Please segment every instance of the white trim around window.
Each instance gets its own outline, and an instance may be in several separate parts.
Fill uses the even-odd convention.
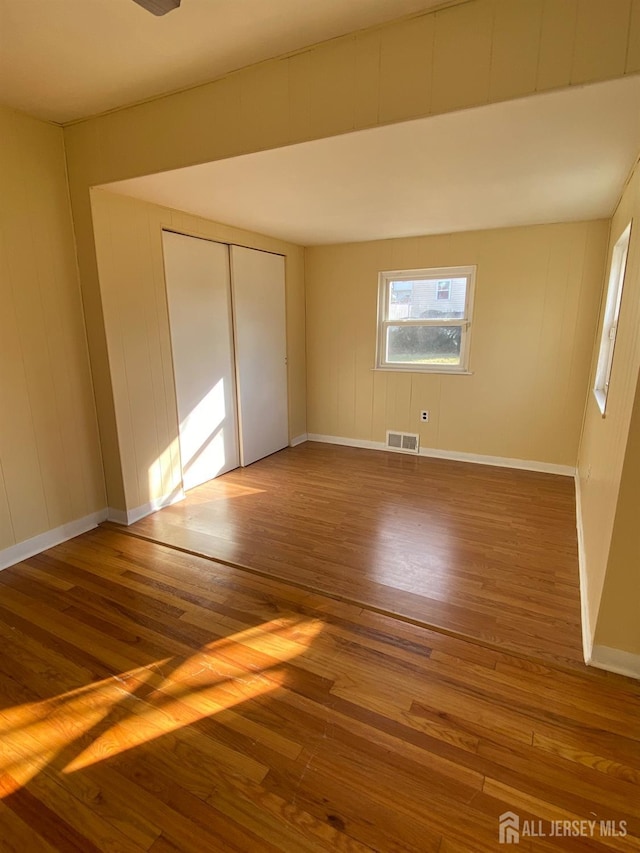
[[[384,271],[379,274],[376,370],[469,374],[469,359],[471,328],[476,271],[476,265],[453,267]],[[434,330],[432,335],[421,330]],[[425,341],[431,341],[433,346],[426,345]],[[444,291],[447,295],[446,300],[441,296]]]

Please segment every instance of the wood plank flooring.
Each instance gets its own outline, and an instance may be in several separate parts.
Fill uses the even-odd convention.
[[[111,851],[159,853],[225,851],[401,851],[475,853],[499,850],[498,816],[513,810],[525,829],[517,850],[640,851],[640,683],[587,668],[581,663],[573,485],[569,478],[308,444],[227,475],[191,493],[187,500],[124,530],[108,524],[0,573],[0,851]]]
[[[371,607],[546,662],[582,667],[574,484],[572,478],[464,463],[341,447],[309,442],[218,478],[190,493],[186,500],[146,518],[129,528],[131,532],[217,559],[257,569],[312,590]]]
[[[596,837],[522,837],[518,851],[640,851],[640,683],[588,670],[567,671],[462,640],[254,574],[102,527],[0,573],[0,849],[4,851],[148,851],[152,853],[226,851],[429,851],[469,853],[498,850],[498,816],[509,809],[550,833],[550,820],[596,820]],[[626,836],[599,837],[600,820],[625,822]]]

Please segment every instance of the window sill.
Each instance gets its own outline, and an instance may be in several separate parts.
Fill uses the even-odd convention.
[[[379,367],[377,366],[370,369],[373,372],[411,373],[449,375],[473,375],[473,372],[465,369],[447,369],[443,367],[420,367],[416,366],[398,367]]]

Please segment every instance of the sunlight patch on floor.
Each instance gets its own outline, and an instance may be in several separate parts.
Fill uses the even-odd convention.
[[[285,664],[304,652],[322,630],[322,621],[292,617],[278,618],[213,641],[187,657],[169,657],[48,699],[0,710],[0,774],[8,774],[8,784],[3,786],[0,799],[14,792],[50,766],[55,772],[72,773],[162,737],[171,736],[179,730],[282,687],[286,680]],[[239,764],[250,778],[258,780],[264,775],[264,768],[250,757],[238,753],[211,738],[207,743],[221,765],[237,769]],[[257,652],[274,661],[267,666],[256,666],[252,652]]]

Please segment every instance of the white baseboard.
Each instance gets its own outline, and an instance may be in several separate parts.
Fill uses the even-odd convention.
[[[27,559],[41,552],[90,530],[107,519],[107,510],[104,509],[40,534],[36,536],[0,551],[0,570]]]
[[[529,460],[481,455],[470,453],[421,447],[418,455],[455,461],[461,461],[498,467],[503,467],[547,473],[565,476],[575,476],[575,467]],[[391,452],[399,452],[387,447],[384,442],[380,442],[309,433],[308,440],[326,443]]]
[[[591,664],[593,652],[593,634],[591,628],[588,601],[588,576],[586,562],[586,554],[584,540],[584,532],[582,516],[581,493],[579,472],[576,470],[575,479],[576,503],[576,517],[579,573],[580,598],[581,606],[581,622],[583,653],[585,664]]]
[[[291,439],[289,445],[290,447],[294,447],[299,445],[307,441],[308,437],[307,432],[296,437]]]
[[[158,510],[176,503],[184,499],[185,493],[181,488],[177,493],[155,499],[142,505],[129,510],[122,510],[109,507],[106,518],[110,521],[126,526],[128,526],[136,522]]]
[[[497,467],[503,467],[573,477],[575,473],[575,467],[532,460],[526,460],[515,458],[499,457],[452,451],[443,451],[436,449],[420,448],[420,455],[457,461],[461,461]]]
[[[324,443],[368,449],[379,450],[388,450],[384,442],[379,442],[327,435],[308,433],[308,440]]]
[[[589,665],[602,669],[637,679],[640,679],[640,654],[636,654],[600,645],[594,645]]]

